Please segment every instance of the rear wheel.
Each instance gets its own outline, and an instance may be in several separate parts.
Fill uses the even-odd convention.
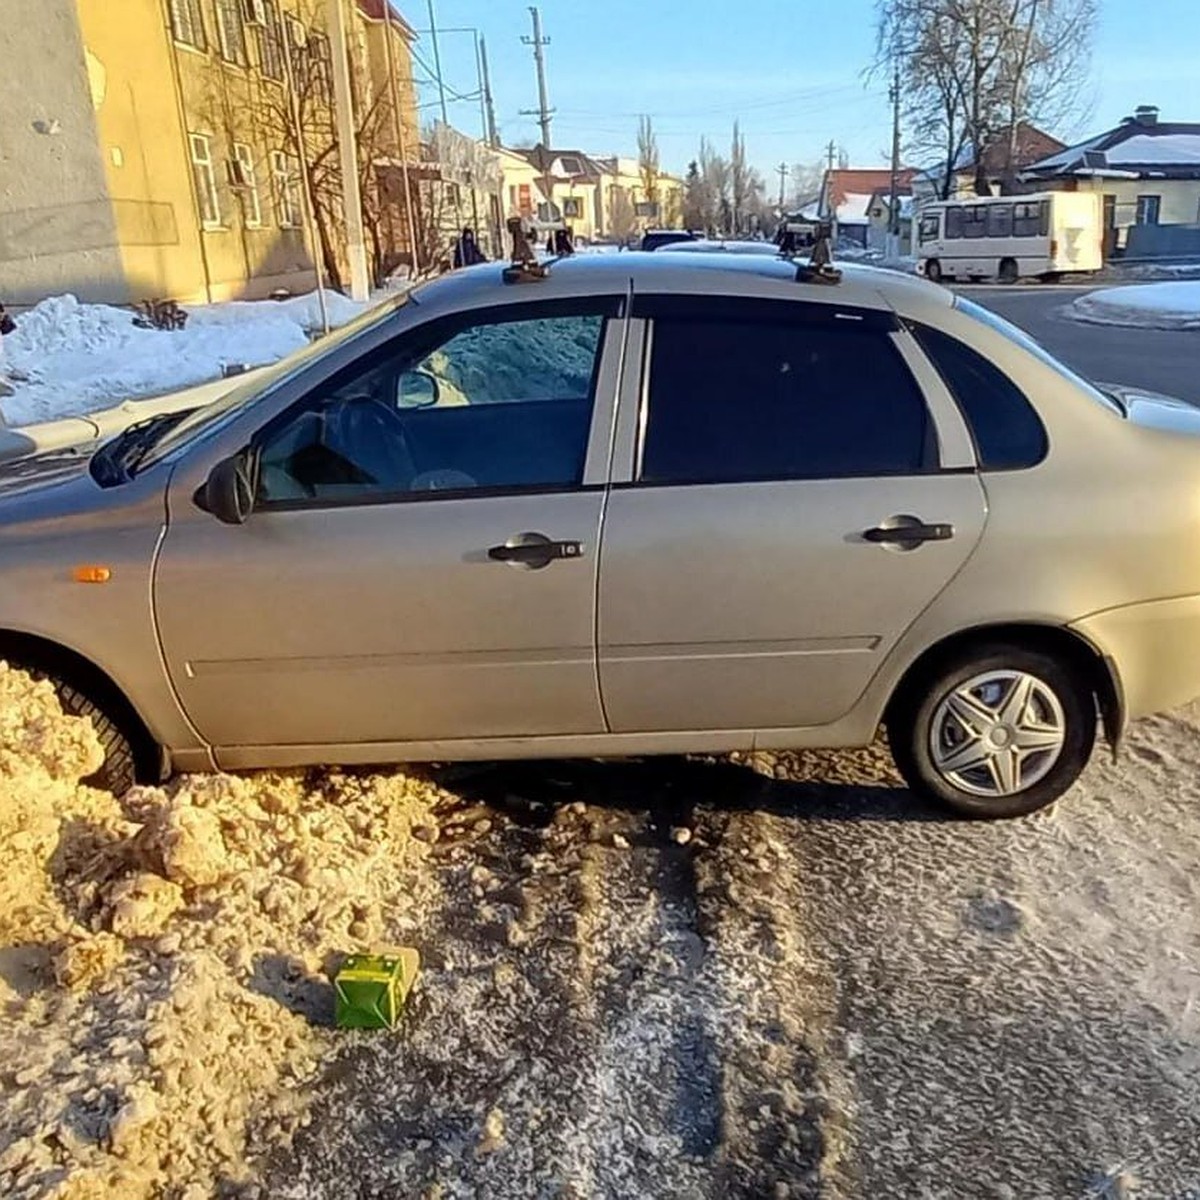
[[[1011,258],[1006,258],[1000,261],[998,272],[998,279],[1002,284],[1011,285],[1017,283],[1019,278],[1019,272],[1018,265],[1015,259]]]
[[[942,270],[939,260],[935,259],[930,259],[926,262],[925,269],[925,274],[926,278],[935,283],[940,283],[943,277]]]
[[[1026,815],[1050,804],[1071,787],[1090,758],[1097,723],[1095,698],[1070,667],[1049,654],[997,643],[975,649],[944,662],[897,697],[888,721],[889,741],[899,769],[913,791],[975,818],[996,818]]]

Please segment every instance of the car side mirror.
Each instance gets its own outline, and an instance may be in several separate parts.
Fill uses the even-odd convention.
[[[438,379],[428,371],[416,369],[402,373],[399,379],[397,389],[397,406],[402,409],[426,408],[436,406],[440,400],[440,385]]]
[[[202,489],[201,506],[223,523],[234,525],[244,524],[253,510],[258,484],[258,468],[257,455],[247,450],[219,462],[213,467]]]

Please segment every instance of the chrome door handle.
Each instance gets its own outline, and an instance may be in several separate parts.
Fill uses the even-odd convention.
[[[512,536],[503,544],[490,547],[487,552],[489,559],[496,561],[519,564],[534,568],[544,567],[557,560],[583,558],[584,548],[582,542],[571,540],[552,540],[542,533],[527,532]]]
[[[929,541],[945,541],[954,538],[954,526],[949,523],[927,523],[915,517],[902,515],[890,518],[887,523],[863,531],[862,538],[871,543],[913,548]]]

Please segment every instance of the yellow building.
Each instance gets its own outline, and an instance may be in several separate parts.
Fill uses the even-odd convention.
[[[0,153],[0,299],[17,305],[69,290],[84,299],[123,303],[151,297],[194,301],[263,296],[281,288],[300,292],[316,285],[315,259],[323,261],[327,279],[341,274],[340,171],[333,134],[331,53],[322,0],[41,0],[3,31],[14,61],[32,64],[34,69],[0,73],[0,110],[13,134]],[[344,0],[370,251],[381,269],[402,260],[408,247],[402,195],[383,198],[374,178],[374,162],[412,160],[419,141],[409,47],[414,32],[397,16],[385,23],[381,0]],[[319,216],[316,248],[309,233],[302,160]],[[395,68],[396,88],[388,81],[389,62]]]
[[[570,226],[577,240],[626,240],[648,228],[677,227],[682,219],[682,180],[660,171],[653,182],[653,198],[649,194],[635,158],[598,158],[576,150],[545,151],[540,145],[530,149],[497,149],[503,177],[502,189],[508,215],[518,214],[548,222],[561,220]]]

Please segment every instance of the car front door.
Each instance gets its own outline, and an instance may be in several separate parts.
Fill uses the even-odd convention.
[[[319,747],[338,748],[343,761],[362,756],[353,746],[599,732],[605,728],[595,678],[594,637],[597,551],[623,323],[618,297],[521,303],[427,322],[360,358],[269,422],[252,440],[258,479],[254,509],[243,525],[224,524],[197,505],[194,478],[181,468],[171,489],[169,524],[155,574],[155,602],[165,660],[184,709],[223,766],[311,760]]]
[[[916,378],[930,370],[891,313],[788,301],[650,296],[634,300],[635,329],[648,348],[638,413],[621,413],[630,454],[623,483],[616,462],[603,539],[599,612],[599,669],[605,709],[614,732],[784,729],[829,723],[846,714],[905,630],[969,557],[985,523],[985,505],[963,421],[943,388],[933,382],[928,399]]]

